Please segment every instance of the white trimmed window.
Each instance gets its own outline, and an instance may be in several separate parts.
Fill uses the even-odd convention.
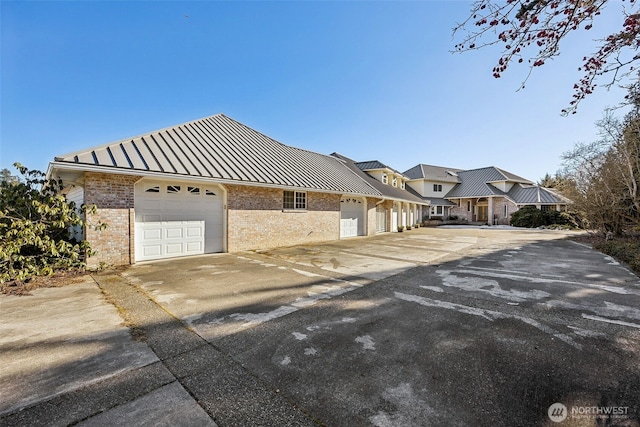
[[[397,178],[394,177],[392,181],[392,183],[393,187],[397,187]]]
[[[385,173],[383,173],[382,176],[382,183],[384,184],[388,184],[388,175]]]
[[[472,208],[471,210],[472,205],[471,207],[471,201],[467,201],[467,212],[471,212]]]
[[[292,191],[284,191],[283,202],[283,209],[288,210],[306,210],[307,206],[306,199],[306,192]]]
[[[505,203],[504,208],[504,218],[508,218],[508,207]]]
[[[442,185],[440,184],[433,184],[433,191],[436,192],[442,192]]]

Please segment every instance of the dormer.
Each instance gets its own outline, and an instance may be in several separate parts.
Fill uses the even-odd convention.
[[[376,160],[371,161],[361,162],[355,163],[357,167],[375,179],[386,185],[401,189],[405,189],[408,178],[403,174]]]

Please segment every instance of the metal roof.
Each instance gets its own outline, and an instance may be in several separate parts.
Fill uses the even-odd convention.
[[[450,192],[446,194],[445,198],[472,197],[483,197],[495,195],[505,196],[507,194],[490,184],[490,182],[508,181],[501,171],[494,167],[488,167],[486,168],[457,172],[461,182],[455,186]]]
[[[212,116],[159,130],[135,137],[56,157],[57,166],[64,164],[85,165],[89,167],[105,167],[123,171],[158,172],[173,176],[199,177],[222,181],[263,184],[357,194],[379,196],[380,192],[356,175],[337,158],[285,145],[222,114]]]
[[[496,181],[504,181],[517,182],[525,184],[529,184],[532,185],[533,183],[531,181],[514,174],[499,168],[493,167],[506,179],[499,179]]]
[[[372,161],[354,162],[354,163],[358,168],[364,171],[375,170],[385,169],[390,170],[397,174],[404,175],[404,174],[397,170],[388,166],[377,160],[370,160]]]
[[[423,164],[419,164],[404,172],[404,174],[411,179],[426,179],[431,181],[448,182],[461,182],[457,174],[462,170],[460,169],[437,166]]]
[[[331,155],[341,160],[356,174],[363,180],[380,192],[385,197],[390,199],[406,201],[414,203],[427,204],[424,200],[407,185],[404,189],[383,183],[363,171],[360,167],[361,162],[357,163],[347,157],[344,156],[337,153]]]
[[[517,204],[550,204],[567,203],[566,199],[558,195],[543,187],[537,185],[531,186],[527,186],[520,184],[515,184],[508,193],[508,196]]]
[[[446,199],[441,198],[425,197],[422,199],[429,204],[431,206],[439,206],[437,205],[444,206],[457,206],[457,204],[450,201]]]

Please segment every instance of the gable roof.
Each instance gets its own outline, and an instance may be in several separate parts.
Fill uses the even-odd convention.
[[[411,179],[425,179],[433,181],[448,182],[455,182],[453,183],[461,182],[457,174],[461,169],[452,168],[423,164],[419,164],[404,172],[404,174]]]
[[[494,195],[506,196],[506,193],[495,187],[491,183],[508,181],[526,184],[534,184],[532,182],[513,174],[492,166],[484,168],[458,172],[458,176],[460,181],[445,197],[449,198],[468,197],[484,197]]]
[[[425,202],[420,196],[407,186],[403,189],[398,187],[394,187],[391,185],[385,184],[371,176],[365,172],[360,168],[360,162],[356,162],[349,158],[338,153],[332,153],[331,155],[343,161],[346,166],[348,167],[363,180],[380,192],[384,196],[389,199],[400,200],[423,204],[425,204]]]
[[[380,192],[357,176],[337,158],[285,145],[222,114],[196,120],[93,148],[55,157],[54,167],[62,167],[71,165],[114,172],[138,171],[143,175],[147,173],[158,173],[175,176],[210,178],[219,182],[255,183],[336,192],[379,196]]]

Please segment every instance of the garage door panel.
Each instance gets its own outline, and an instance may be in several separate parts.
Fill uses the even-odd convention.
[[[195,254],[202,253],[204,249],[204,248],[201,242],[187,242],[186,247],[186,252],[190,254]]]
[[[201,227],[187,227],[186,230],[186,237],[191,238],[198,238],[203,237],[203,231]]]
[[[170,255],[176,256],[183,255],[183,244],[181,243],[166,243],[165,245],[166,251],[166,255],[172,256]]]
[[[174,226],[167,226],[165,229],[165,237],[168,239],[179,239],[181,240],[184,236],[184,231],[182,227],[173,225]]]
[[[162,236],[162,231],[161,227],[156,227],[158,228],[153,227],[155,228],[148,228],[142,229],[142,235],[143,239],[147,241],[156,240],[161,240]]]
[[[161,255],[162,251],[162,246],[159,244],[154,245],[152,244],[147,244],[143,249],[143,256],[148,258],[151,257],[156,257]]]

